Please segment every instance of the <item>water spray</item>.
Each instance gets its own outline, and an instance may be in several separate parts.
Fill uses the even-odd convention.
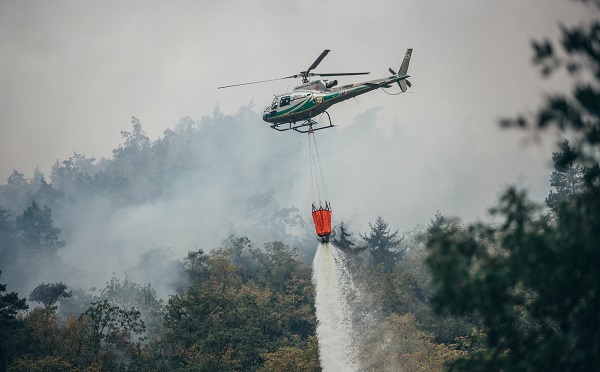
[[[357,336],[354,332],[352,318],[352,305],[348,300],[357,290],[348,271],[342,252],[330,243],[320,243],[313,261],[313,280],[316,291],[316,299],[315,303],[318,322],[317,327],[317,335],[319,342],[319,357],[323,371],[359,371],[357,358],[358,348],[356,344]]]

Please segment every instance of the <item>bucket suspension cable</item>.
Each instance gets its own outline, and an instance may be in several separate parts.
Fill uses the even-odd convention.
[[[308,133],[309,139],[309,146],[311,177],[312,201],[312,215],[317,235],[322,243],[329,242],[329,237],[332,231],[331,224],[332,211],[327,192],[324,174],[321,164],[318,150],[315,138],[314,133],[311,128]]]
[[[330,209],[329,200],[323,169],[321,164],[320,157],[314,134],[314,132],[309,132],[308,136],[309,138],[309,147],[311,178],[311,185],[313,206],[313,210],[320,208]]]

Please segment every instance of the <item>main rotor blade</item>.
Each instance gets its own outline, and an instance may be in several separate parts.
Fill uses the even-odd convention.
[[[370,74],[370,72],[353,72],[351,73],[319,73],[309,74],[312,76],[336,76],[355,75],[363,75]]]
[[[324,50],[321,54],[306,71],[306,73],[310,72],[310,71],[318,66],[318,65],[330,51],[331,50]]]
[[[280,78],[265,80],[252,82],[237,84],[230,85],[218,87],[218,89],[233,87],[247,85],[260,83],[273,81],[287,79],[291,78],[295,78],[299,76],[300,75],[291,75],[293,76],[289,76]]]

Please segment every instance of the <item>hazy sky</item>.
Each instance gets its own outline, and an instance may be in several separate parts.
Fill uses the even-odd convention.
[[[0,6],[0,184],[16,169],[30,178],[36,165],[47,175],[54,161],[67,159],[74,151],[90,157],[109,157],[120,140],[120,130],[130,130],[130,116],[137,116],[153,141],[185,115],[197,119],[212,112],[217,104],[224,113],[234,113],[253,99],[258,111],[271,101],[272,95],[293,88],[295,82],[291,80],[220,90],[216,86],[286,76],[306,69],[325,48],[332,50],[316,71],[371,71],[371,78],[386,76],[388,67],[398,68],[407,47],[415,48],[409,71],[413,87],[406,95],[390,96],[378,91],[329,109],[339,132],[349,128],[355,117],[379,106],[377,125],[388,130],[395,124],[403,130],[411,146],[425,149],[422,156],[454,158],[466,168],[458,170],[485,179],[488,171],[501,171],[498,166],[509,160],[512,165],[490,183],[515,183],[520,173],[527,173],[536,188],[541,181],[550,156],[547,148],[523,145],[524,134],[501,131],[497,125],[498,118],[533,111],[545,92],[564,88],[559,76],[545,82],[531,65],[531,39],[558,35],[558,20],[571,24],[585,17],[586,8],[565,0],[345,1],[243,1],[21,1],[3,0]],[[338,155],[355,149],[336,148]],[[463,147],[467,138],[474,148]],[[344,77],[341,84],[357,78]]]

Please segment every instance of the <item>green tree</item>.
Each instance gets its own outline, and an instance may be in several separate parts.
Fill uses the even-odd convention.
[[[47,309],[53,306],[57,302],[62,299],[71,297],[72,292],[67,290],[68,288],[64,283],[60,282],[61,283],[47,284],[43,283],[36,287],[31,293],[28,300],[35,302],[42,303]]]
[[[562,144],[562,152],[553,152],[552,159],[554,163],[554,170],[551,175],[550,181],[550,185],[555,188],[555,191],[551,190],[549,195],[545,200],[547,206],[553,210],[557,209],[559,204],[563,202],[573,195],[581,191],[583,184],[583,174],[584,170],[578,165],[573,164],[577,157],[577,153],[575,149],[570,147],[569,142],[566,138]]]
[[[265,251],[258,251],[253,253],[257,263],[254,275],[246,275],[248,267],[243,267],[237,258],[235,249],[212,250],[209,256],[201,252],[191,252],[185,265],[195,278],[187,290],[170,298],[164,325],[165,364],[173,369],[206,370],[256,370],[263,364],[265,356],[284,346],[305,348],[304,340],[314,334],[316,323],[314,315],[314,296],[310,280],[310,271],[299,269],[294,250],[279,242],[266,245]],[[235,243],[249,244],[246,239],[232,239]]]
[[[208,276],[191,287],[185,292],[171,297],[167,309],[165,340],[170,345],[169,358],[170,362],[177,366],[200,370],[247,370],[260,364],[261,360],[260,354],[265,351],[265,346],[269,338],[276,335],[276,324],[272,302],[272,291],[262,290],[254,283],[243,284],[236,267],[223,257],[210,257],[205,261]]]
[[[59,248],[64,247],[66,243],[58,238],[62,230],[54,226],[51,215],[52,210],[46,206],[42,210],[34,200],[29,207],[24,211],[22,215],[17,217],[16,226],[18,233],[26,247],[38,251],[44,251],[50,253],[54,253]]]
[[[56,317],[56,309],[52,307],[48,307],[42,308],[38,307],[26,315],[25,322],[30,333],[30,351],[28,357],[43,358],[43,356],[60,354],[60,348],[61,328]]]
[[[431,301],[438,313],[463,316],[474,314],[481,319],[482,332],[486,335],[482,349],[454,364],[458,369],[503,370],[555,369],[562,370],[594,370],[600,366],[600,337],[595,330],[600,326],[600,275],[596,269],[600,263],[600,256],[597,243],[600,238],[600,187],[594,186],[573,198],[573,204],[565,204],[559,208],[554,222],[545,217],[535,218],[536,207],[525,198],[525,194],[511,189],[504,196],[495,212],[502,220],[502,226],[472,225],[465,228],[454,225],[432,234],[428,243],[431,253],[428,261],[437,290]]]
[[[21,357],[15,359],[9,367],[9,371],[22,371],[26,370],[39,371],[70,370],[111,371],[119,368],[125,370],[128,362],[139,355],[140,344],[132,340],[132,334],[141,334],[144,330],[143,324],[139,319],[139,314],[133,309],[125,310],[104,301],[93,303],[84,314],[78,317],[69,316],[64,324],[59,323],[54,308],[37,308],[30,312],[25,319],[29,333],[28,347],[22,351]]]
[[[287,281],[297,274],[300,264],[298,260],[298,249],[287,245],[279,241],[264,243],[264,251],[257,248],[250,248],[250,252],[253,260],[257,262],[259,273],[263,278],[259,280],[265,280],[272,287],[278,289],[282,289]]]
[[[139,341],[144,340],[141,336],[145,331],[145,325],[141,318],[140,312],[134,308],[124,309],[118,306],[110,304],[107,300],[93,302],[89,309],[80,317],[80,321],[86,325],[86,336],[84,340],[85,346],[89,351],[89,358],[86,362],[88,366],[94,363],[100,363],[104,369],[113,369],[117,359],[121,354],[130,357],[134,356],[139,346]],[[139,336],[137,341],[132,340],[135,334]]]
[[[62,197],[62,193],[58,191],[53,188],[52,184],[48,183],[42,174],[39,181],[39,187],[35,194],[32,197],[33,200],[42,205],[47,206],[56,206],[58,201]]]
[[[284,346],[280,348],[275,352],[262,354],[265,362],[259,370],[261,372],[285,372],[292,371],[315,372],[320,372],[321,368],[319,358],[318,342],[315,336],[311,336],[306,342],[302,342],[300,346]]]
[[[17,170],[13,170],[13,173],[8,177],[6,186],[19,189],[26,187],[29,184],[23,173],[18,172]]]
[[[71,294],[66,285],[62,283],[48,284],[42,283],[33,290],[28,300],[44,304],[44,308],[35,308],[25,319],[33,338],[31,342],[35,355],[41,358],[52,355],[60,354],[61,332],[61,328],[56,315],[57,307],[53,306],[62,298],[69,298]],[[22,360],[23,363],[30,362],[26,360]],[[11,369],[16,368],[11,365]]]
[[[0,185],[0,199],[3,207],[13,212],[23,210],[28,202],[31,194],[35,192],[31,187],[30,182],[25,178],[24,174],[13,169],[13,173],[8,177],[6,185]]]
[[[255,249],[254,244],[246,237],[238,237],[232,234],[231,234],[221,242],[221,247],[220,251],[223,257],[227,257],[230,262],[239,268],[239,274],[244,282],[246,282],[252,279],[256,280],[258,276],[257,264],[253,259],[250,250]]]
[[[336,233],[333,239],[333,244],[337,247],[341,249],[350,249],[354,245],[352,237],[352,233],[348,231],[347,225],[342,221],[339,226],[335,229]]]
[[[0,320],[7,321],[14,320],[19,312],[28,309],[25,298],[19,299],[18,294],[13,292],[0,295]],[[0,284],[0,293],[6,292],[7,284]],[[1,276],[1,270],[0,273]]]
[[[5,371],[8,365],[15,356],[24,351],[22,346],[23,342],[21,337],[19,337],[23,329],[24,324],[22,320],[17,317],[19,313],[28,309],[25,298],[20,298],[16,292],[6,293],[7,284],[0,284],[0,371]]]
[[[197,251],[190,251],[184,259],[184,269],[187,273],[192,284],[197,284],[208,278],[209,273],[208,258],[208,254],[207,256],[201,248]]]
[[[448,222],[446,218],[442,215],[440,211],[436,211],[436,213],[433,219],[430,219],[430,222],[427,227],[428,227],[429,231],[437,231],[443,228],[446,224]]]
[[[149,138],[143,129],[139,119],[132,117],[132,132],[121,131],[121,136],[125,141],[113,150],[114,161],[110,165],[108,174],[101,175],[102,178],[108,178],[104,181],[118,182],[117,186],[117,190],[124,194],[126,200],[137,202],[156,196],[158,191],[156,187],[156,177],[151,177],[154,175],[152,171],[152,159],[150,153],[152,144]]]
[[[131,161],[139,160],[139,156],[143,155],[147,152],[151,145],[151,141],[143,129],[139,119],[133,117],[131,122],[133,128],[131,132],[125,131],[121,131],[121,135],[125,142],[116,149],[112,151],[115,159],[127,159]]]
[[[17,248],[16,244],[17,240],[17,233],[15,224],[13,220],[11,219],[8,211],[0,208],[0,260],[3,262],[0,268],[4,265],[10,264],[14,258],[15,252]]]
[[[33,358],[30,356],[26,356],[16,360],[10,365],[9,370],[11,372],[42,372],[46,371],[61,372],[69,372],[77,370],[71,363],[58,356],[47,356],[39,358]]]
[[[402,256],[404,252],[394,250],[401,244],[403,238],[397,238],[399,231],[398,229],[392,234],[387,224],[380,215],[378,216],[373,226],[370,222],[369,225],[371,231],[367,234],[360,234],[361,238],[366,242],[377,264],[383,263],[385,268],[389,270],[393,269],[398,259]]]
[[[511,188],[503,195],[498,206],[492,210],[500,224],[472,224],[464,227],[454,223],[431,233],[427,244],[430,251],[428,261],[436,290],[431,302],[438,313],[464,316],[474,314],[479,320],[480,330],[473,339],[477,351],[452,363],[452,367],[460,370],[600,370],[600,289],[600,248],[600,169],[595,161],[600,141],[600,39],[599,1],[590,1],[591,14],[595,16],[589,23],[574,27],[561,26],[563,56],[555,52],[554,44],[548,40],[533,43],[536,63],[542,65],[542,72],[548,75],[558,68],[565,67],[570,73],[588,74],[593,80],[578,80],[570,95],[551,95],[532,118],[521,117],[503,121],[504,125],[542,129],[552,126],[574,134],[576,147],[565,149],[554,158],[564,165],[576,160],[589,168],[584,172],[582,187],[568,197],[570,202],[555,204],[551,215],[540,214],[539,210],[523,193]]]
[[[156,336],[159,332],[164,314],[164,310],[162,300],[158,299],[155,291],[150,284],[142,285],[133,282],[127,277],[121,281],[113,276],[104,289],[100,290],[100,298],[107,301],[111,304],[119,307],[123,309],[128,309],[135,308],[140,314],[140,319],[143,320],[144,324],[149,336]]]
[[[248,260],[244,257],[248,249],[252,248],[252,243],[249,238],[245,237],[237,237],[232,234],[230,234],[227,238],[223,240],[221,244],[223,249],[230,250],[232,255],[232,262],[239,265],[244,265],[244,266],[249,264]]]
[[[70,296],[61,298],[59,307],[57,310],[57,319],[64,325],[71,316],[78,317],[89,308],[94,299],[92,292],[96,290],[94,288],[89,291],[79,288],[74,288],[69,291]]]
[[[74,153],[72,157],[61,162],[56,161],[51,170],[51,178],[53,187],[57,190],[64,194],[67,200],[72,202],[84,196],[87,192],[91,191],[93,180],[92,176],[96,174],[99,168],[94,157],[88,159],[83,154]]]
[[[56,354],[60,355],[64,359],[73,365],[73,370],[94,370],[101,371],[103,366],[102,362],[103,360],[101,351],[94,342],[95,338],[90,317],[86,316],[68,316],[65,322],[64,326],[61,330],[61,337],[57,345],[59,350]],[[112,367],[111,363],[107,363],[106,367]]]

